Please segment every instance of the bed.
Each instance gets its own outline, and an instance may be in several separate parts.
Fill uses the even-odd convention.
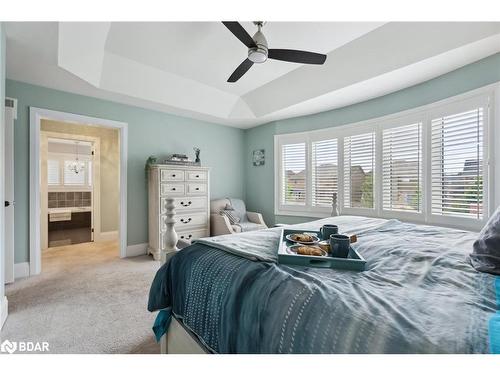
[[[293,267],[279,264],[272,260],[272,249],[262,254],[257,251],[241,255],[242,244],[262,241],[262,236],[279,238],[280,228],[273,228],[250,235],[219,236],[215,242],[200,241],[176,253],[157,272],[150,291],[148,309],[158,313],[155,331],[158,337],[164,333],[161,352],[210,353],[500,353],[499,277],[475,271],[466,260],[477,233],[439,227],[410,224],[394,220],[349,216],[339,216],[291,226],[296,229],[318,230],[323,224],[337,224],[342,232],[358,234],[357,250],[368,261],[366,272],[357,272],[326,269]]]

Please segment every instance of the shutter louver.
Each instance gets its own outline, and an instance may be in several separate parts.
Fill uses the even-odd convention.
[[[375,159],[375,132],[367,133],[344,138],[344,203],[345,207],[354,208],[374,208],[373,185],[373,178]]]
[[[421,143],[421,123],[396,127],[383,130],[383,161],[382,165],[383,191],[383,209],[416,212],[421,212]]]
[[[59,160],[49,159],[47,161],[47,181],[48,185],[59,185],[60,183],[60,165]]]
[[[338,192],[338,172],[337,139],[332,139],[330,140],[312,142],[312,206],[321,207],[330,207],[332,204],[332,198],[333,194]]]
[[[287,144],[282,146],[282,161],[283,165],[282,172],[282,204],[287,205],[306,205],[306,143],[297,143],[295,144]]]
[[[483,219],[483,107],[472,110],[434,119],[432,121],[431,159],[432,163],[432,214],[445,216],[466,217],[478,219]]]

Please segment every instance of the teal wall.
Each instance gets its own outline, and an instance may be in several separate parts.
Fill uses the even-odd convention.
[[[127,122],[129,126],[128,187],[128,244],[147,243],[147,197],[144,173],[144,162],[149,155],[176,152],[192,154],[192,146],[201,147],[203,164],[211,167],[211,198],[230,196],[245,198],[249,210],[262,212],[268,224],[301,222],[310,219],[305,217],[274,216],[274,135],[333,127],[378,117],[424,105],[489,84],[500,81],[500,57],[499,53],[426,82],[391,94],[353,105],[312,115],[271,122],[245,131],[237,129],[88,97],[68,93],[8,80],[6,86],[7,96],[18,98],[18,119],[15,126],[16,246],[16,263],[28,261],[29,227],[29,107],[32,106]],[[265,166],[257,167],[252,166],[252,152],[256,149],[266,149]]]
[[[128,202],[128,223],[127,228],[129,245],[147,242],[147,188],[144,169],[145,162],[149,155],[163,155],[174,152],[195,156],[192,149],[195,145],[201,149],[202,165],[211,167],[211,196],[215,198],[229,196],[243,198],[245,193],[243,169],[244,131],[239,129],[195,120],[94,98],[58,91],[15,81],[7,80],[6,86],[7,96],[18,99],[18,118],[15,124],[15,262],[27,262],[29,257],[29,107],[31,106],[120,121],[128,122]]]
[[[500,81],[500,52],[484,59],[428,81],[393,93],[364,102],[341,108],[316,114],[272,122],[245,131],[245,172],[247,193],[246,198],[249,210],[262,212],[268,225],[277,222],[293,224],[311,219],[306,217],[274,216],[274,135],[278,134],[298,132],[338,126],[378,117],[421,106],[475,89],[496,82]],[[253,167],[251,160],[252,151],[256,149],[265,149],[266,155],[265,166]]]

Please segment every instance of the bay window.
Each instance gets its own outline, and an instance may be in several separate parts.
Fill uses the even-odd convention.
[[[480,228],[488,216],[488,170],[486,162],[489,149],[486,139],[490,97],[492,93],[470,96],[460,100],[449,100],[422,108],[359,123],[308,132],[275,136],[276,190],[275,213],[279,215],[292,215],[308,217],[327,217],[335,200],[340,214],[355,214],[388,218],[392,217],[433,224],[453,225],[475,229]]]

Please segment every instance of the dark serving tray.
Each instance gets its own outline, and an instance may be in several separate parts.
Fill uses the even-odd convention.
[[[315,234],[318,238],[322,239],[321,235],[319,231],[282,229],[282,233],[278,251],[278,263],[291,265],[295,265],[307,267],[339,269],[357,271],[365,271],[366,261],[351,245],[349,253],[347,258],[342,258],[329,256],[313,256],[292,254],[287,251],[287,247],[294,245],[295,243],[287,240],[285,236],[295,233],[308,233]]]

